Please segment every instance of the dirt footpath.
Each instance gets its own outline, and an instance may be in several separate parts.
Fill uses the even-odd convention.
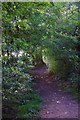
[[[55,76],[51,76],[47,75],[46,71],[46,67],[44,66],[42,67],[38,67],[34,69],[31,71],[33,76],[35,77],[35,81],[36,83],[35,88],[40,94],[42,98],[42,102],[43,101],[41,110],[39,114],[40,118],[77,118],[79,117],[78,100],[74,99],[74,98],[71,93],[65,92],[58,86],[57,78],[56,80]]]

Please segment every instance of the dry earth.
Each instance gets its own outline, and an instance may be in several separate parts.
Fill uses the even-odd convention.
[[[46,66],[40,66],[42,67],[37,67],[32,70],[31,69],[31,73],[35,78],[35,83],[36,81],[35,88],[40,94],[42,98],[43,103],[42,104],[41,110],[39,114],[40,118],[78,118],[79,116],[78,100],[77,100],[73,97],[71,93],[67,92],[66,92],[59,87],[58,82],[55,76],[49,76],[46,72]]]

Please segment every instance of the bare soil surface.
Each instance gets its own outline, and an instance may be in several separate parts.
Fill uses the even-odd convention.
[[[77,100],[73,97],[71,93],[67,92],[66,93],[63,89],[62,90],[58,84],[58,81],[55,76],[56,75],[52,76],[48,75],[46,71],[47,67],[46,69],[46,66],[40,66],[42,67],[37,67],[30,71],[31,73],[35,78],[35,83],[36,81],[35,88],[40,94],[42,98],[43,103],[42,101],[42,103],[41,110],[39,114],[40,118],[77,118],[79,117],[78,104],[78,100]]]

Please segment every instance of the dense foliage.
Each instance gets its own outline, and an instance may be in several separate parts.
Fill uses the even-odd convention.
[[[37,93],[33,91],[32,84],[33,79],[31,75],[30,76],[28,72],[31,67],[42,64],[43,62],[44,61],[48,67],[48,71],[56,74],[61,81],[61,83],[67,81],[70,86],[72,86],[73,90],[77,94],[78,94],[78,90],[79,62],[78,64],[79,58],[79,49],[78,44],[80,44],[79,39],[79,20],[78,15],[80,10],[79,9],[79,4],[77,3],[58,3],[46,2],[41,3],[37,2],[37,3],[29,2],[27,3],[10,2],[6,3],[2,3],[2,15],[3,37],[3,50],[2,48],[3,56],[3,113],[4,117],[15,117],[18,112],[17,116],[20,117],[26,118],[30,117],[35,116],[36,112],[39,111],[40,98],[38,94]],[[11,116],[7,114],[11,111]],[[15,114],[14,116],[14,112],[15,110]]]

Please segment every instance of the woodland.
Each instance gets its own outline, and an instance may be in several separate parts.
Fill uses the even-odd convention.
[[[79,99],[80,101],[79,80],[79,71],[80,63],[79,65],[80,58],[79,60],[80,55],[79,50],[80,47],[79,34],[80,2],[3,2],[2,5],[2,25],[3,29],[2,34],[2,66],[3,70],[2,73],[3,77],[2,86],[3,101],[2,110],[3,114],[2,115],[3,119],[10,118],[14,120],[14,119],[19,118],[38,118],[40,114],[43,104],[47,104],[47,109],[49,104],[45,102],[46,98],[48,99],[51,104],[50,99],[49,92],[52,90],[51,95],[55,93],[53,92],[58,90],[58,87],[54,88],[56,83],[62,88],[62,91],[69,92],[73,98],[74,100]],[[55,111],[55,104],[54,102],[53,112],[54,113],[47,117],[42,115],[42,118],[53,117],[60,118],[60,116],[56,117],[57,115],[53,116]],[[59,100],[57,100],[57,104],[60,104]],[[45,114],[49,114],[48,110]],[[48,85],[49,82],[51,82],[51,85]],[[46,81],[48,78],[48,84]],[[59,98],[60,92],[57,98]],[[76,108],[74,107],[75,111],[76,113]],[[73,115],[68,117],[73,117],[74,113]],[[54,78],[55,80],[57,82],[54,82]],[[52,98],[55,99],[55,96]],[[48,97],[44,98],[44,96]],[[42,112],[44,113],[44,109]],[[56,114],[60,114],[58,113],[56,112]],[[67,112],[64,113],[67,114]],[[47,76],[46,78],[44,77]],[[40,88],[43,87],[42,89]],[[43,93],[44,90],[44,95]]]

